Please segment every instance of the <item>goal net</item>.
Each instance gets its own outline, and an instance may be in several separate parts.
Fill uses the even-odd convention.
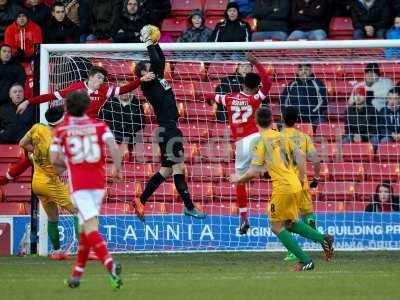
[[[234,147],[223,107],[209,106],[204,100],[206,94],[240,90],[241,71],[249,69],[244,54],[249,50],[259,59],[273,79],[272,87],[262,104],[271,107],[275,126],[279,130],[282,126],[281,107],[286,105],[297,106],[301,117],[296,127],[311,136],[321,159],[320,184],[311,192],[319,231],[335,235],[337,249],[400,249],[400,218],[398,214],[400,135],[400,103],[397,82],[400,78],[399,51],[400,41],[348,41],[300,42],[272,42],[250,43],[162,44],[166,59],[165,78],[169,81],[175,94],[180,116],[179,124],[185,139],[185,169],[189,190],[196,205],[210,215],[204,220],[195,220],[182,214],[183,204],[171,181],[164,182],[146,204],[146,222],[142,223],[135,215],[132,203],[141,194],[147,181],[159,168],[159,148],[153,137],[157,126],[151,106],[146,101],[140,88],[125,96],[109,99],[100,115],[110,126],[121,143],[124,155],[122,183],[113,183],[107,179],[107,194],[101,213],[100,228],[112,252],[157,251],[203,251],[284,250],[270,229],[266,213],[271,194],[271,184],[267,179],[257,178],[247,185],[251,228],[247,235],[239,235],[239,221],[235,186],[228,181],[228,175],[234,172]],[[134,79],[133,70],[136,63],[148,57],[144,45],[95,44],[91,45],[41,45],[41,92],[56,91],[75,81],[84,80],[91,66],[100,65],[109,72],[107,84],[122,85]],[[63,246],[75,250],[72,219],[66,215],[61,218]],[[43,255],[48,251],[45,218],[42,210],[40,218],[40,250]],[[319,249],[320,246],[298,238],[304,249]],[[307,163],[307,176],[313,178],[312,163]],[[226,76],[230,76],[230,84],[226,84]],[[106,173],[110,175],[109,164]]]

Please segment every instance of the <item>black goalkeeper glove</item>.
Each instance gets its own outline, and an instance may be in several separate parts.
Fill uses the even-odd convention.
[[[319,182],[319,178],[313,177],[313,178],[310,184],[309,183],[310,188],[315,188],[317,187]]]

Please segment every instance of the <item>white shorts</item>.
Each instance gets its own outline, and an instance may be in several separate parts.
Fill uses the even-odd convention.
[[[240,175],[244,174],[249,168],[250,166],[253,154],[253,150],[256,143],[259,139],[260,135],[259,133],[254,133],[250,135],[243,138],[235,142],[236,149],[235,152],[235,169],[237,174]]]
[[[79,190],[72,193],[72,200],[74,205],[78,211],[78,215],[80,224],[84,224],[84,223],[92,218],[99,216],[102,202],[105,195],[105,189],[88,189],[86,190]]]

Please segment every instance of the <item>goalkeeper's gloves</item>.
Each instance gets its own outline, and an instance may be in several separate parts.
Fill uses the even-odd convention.
[[[317,177],[313,177],[313,178],[309,186],[311,187],[309,188],[316,188],[318,186],[319,180],[321,178]]]
[[[151,29],[149,27],[145,26],[141,29],[140,34],[140,39],[146,46],[153,45],[153,43],[150,38],[151,36]]]

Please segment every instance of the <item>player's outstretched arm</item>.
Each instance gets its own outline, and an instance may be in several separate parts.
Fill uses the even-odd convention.
[[[145,82],[153,80],[155,78],[155,74],[152,72],[148,72],[147,74],[143,76],[139,79],[137,79],[125,85],[119,87],[119,93],[117,94],[125,94],[130,92],[134,90],[140,86],[141,82]]]
[[[246,53],[246,57],[249,62],[253,65],[254,65],[257,70],[258,74],[260,75],[262,86],[260,90],[265,95],[268,93],[272,85],[272,80],[271,76],[269,76],[264,67],[254,55],[250,53]]]
[[[320,158],[317,152],[315,151],[309,155],[308,160],[310,160],[312,162],[313,166],[314,175],[310,185],[311,188],[316,188],[318,185],[320,177]]]
[[[235,174],[231,174],[229,177],[229,181],[232,183],[246,183],[250,181],[252,179],[256,177],[259,173],[259,171],[257,167],[251,166],[246,173],[240,176],[241,175]]]
[[[118,181],[122,179],[122,176],[120,171],[121,167],[122,159],[121,153],[118,146],[115,141],[113,137],[109,137],[105,139],[105,142],[111,154],[113,161],[113,165],[112,176],[115,181]]]

